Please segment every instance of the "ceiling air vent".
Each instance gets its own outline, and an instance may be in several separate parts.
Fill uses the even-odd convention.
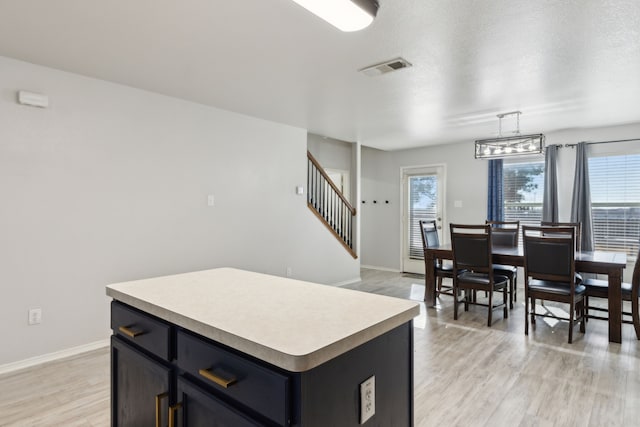
[[[371,76],[375,76],[391,72],[410,67],[413,65],[403,58],[398,57],[389,61],[364,68],[359,71],[366,75]]]

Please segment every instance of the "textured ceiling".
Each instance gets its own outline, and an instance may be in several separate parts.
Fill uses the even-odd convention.
[[[640,0],[382,0],[377,18],[369,28],[356,33],[342,33],[289,0],[0,0],[0,55],[148,90],[303,128],[314,133],[387,150],[461,141],[497,135],[497,113],[521,109],[521,131],[529,133],[640,122]],[[414,67],[375,77],[364,76],[356,70],[400,56],[406,58]]]

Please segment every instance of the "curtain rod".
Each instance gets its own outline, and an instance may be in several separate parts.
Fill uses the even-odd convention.
[[[634,139],[615,140],[603,141],[591,142],[587,142],[585,141],[587,145],[600,144],[612,143],[619,142],[623,142],[640,141],[640,138],[632,138]],[[564,144],[564,148],[565,147],[574,147],[579,144],[573,143],[575,144]],[[560,144],[559,147],[562,147],[563,145]]]

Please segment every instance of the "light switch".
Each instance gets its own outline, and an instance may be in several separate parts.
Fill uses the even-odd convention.
[[[463,206],[463,202],[460,200],[455,200],[454,203],[454,207],[458,208],[462,208]]]
[[[214,195],[208,195],[207,204],[209,207],[214,206],[215,202],[215,200]]]
[[[296,189],[296,194],[299,195],[303,195],[304,193],[304,187],[302,186],[297,186]]]

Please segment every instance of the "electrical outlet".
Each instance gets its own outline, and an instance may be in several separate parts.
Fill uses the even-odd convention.
[[[288,277],[292,277],[292,267],[287,267],[286,270],[286,276]]]
[[[36,325],[41,323],[42,321],[42,309],[40,308],[33,308],[28,310],[28,325]]]
[[[375,414],[375,376],[372,376],[360,384],[360,424],[364,424],[368,420]]]

